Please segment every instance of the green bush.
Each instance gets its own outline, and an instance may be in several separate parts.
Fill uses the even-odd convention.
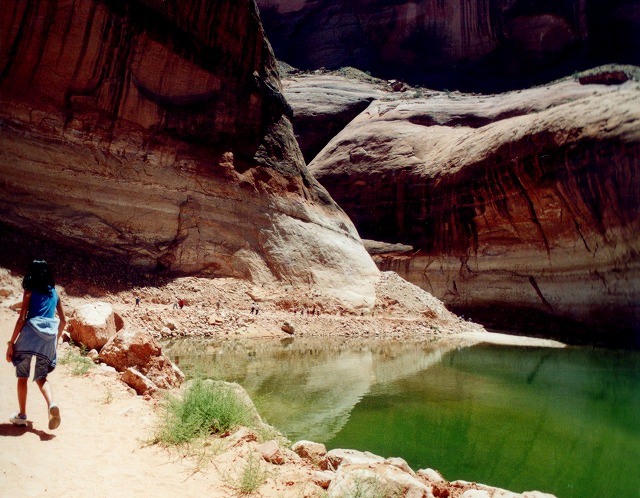
[[[197,438],[205,437],[212,434],[220,434],[240,426],[251,426],[253,421],[251,411],[237,395],[231,387],[211,384],[199,379],[193,382],[186,390],[182,399],[171,397],[167,399],[167,409],[157,436],[157,441],[165,444],[178,445],[187,443]]]

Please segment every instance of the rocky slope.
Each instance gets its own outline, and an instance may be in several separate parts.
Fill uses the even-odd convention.
[[[154,0],[115,2],[97,0],[28,2],[4,1],[0,32],[0,221],[33,235],[154,269],[246,278],[259,282],[281,281],[316,286],[358,306],[371,301],[377,270],[365,251],[351,222],[307,171],[289,123],[290,108],[282,97],[274,56],[264,35],[254,0],[226,0],[196,1]]]
[[[631,81],[619,86],[587,85],[571,80],[533,89],[490,96],[481,96],[431,92],[423,98],[374,102],[327,145],[308,167],[352,218],[364,238],[412,245],[413,251],[375,255],[381,268],[391,269],[440,298],[452,308],[491,324],[526,328],[543,324],[542,332],[585,339],[590,331],[600,334],[598,340],[640,344],[640,223],[638,216],[640,149],[640,84]],[[548,329],[550,316],[558,330]]]
[[[483,91],[530,86],[532,82],[545,81],[578,69],[611,62],[640,64],[640,3],[636,0],[571,0],[534,2],[527,0],[430,0],[418,2],[406,0],[258,0],[267,33],[279,58],[301,69],[336,68],[352,65],[381,77],[406,79],[433,87]]]

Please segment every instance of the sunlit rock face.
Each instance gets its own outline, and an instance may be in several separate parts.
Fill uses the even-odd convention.
[[[386,97],[389,93],[384,91],[377,85],[348,78],[343,76],[327,74],[323,75],[307,74],[299,74],[283,78],[283,94],[292,108],[293,114],[292,121],[296,138],[306,160],[309,163],[313,158],[329,141],[374,100]]]
[[[114,255],[138,265],[180,272],[198,272],[264,281],[281,280],[322,286],[355,301],[373,293],[372,282],[378,271],[364,249],[352,224],[307,170],[289,124],[290,109],[282,97],[274,56],[263,32],[254,0],[222,0],[200,1],[154,0],[119,2],[93,0],[33,2],[3,1],[0,29],[0,220],[40,237],[82,247],[94,253]]]
[[[640,312],[640,85],[633,81],[614,87],[567,81],[550,86],[492,96],[479,96],[439,93],[423,99],[389,102],[375,101],[326,146],[308,167],[356,223],[362,238],[411,245],[412,251],[374,256],[381,268],[394,271],[440,298],[453,309],[488,323],[512,328],[518,324],[528,331],[550,316],[558,330],[541,327],[542,333],[587,338],[587,331],[599,332],[599,338],[639,344]]]
[[[471,90],[487,90],[528,85],[533,80],[548,81],[553,74],[569,74],[578,67],[612,62],[637,64],[640,56],[640,21],[638,0],[566,0],[533,2],[526,0],[423,0],[258,0],[266,30],[278,58],[302,69],[335,68],[352,65],[380,76],[422,81],[430,86]]]

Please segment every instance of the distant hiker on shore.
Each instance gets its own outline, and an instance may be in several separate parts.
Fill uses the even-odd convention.
[[[67,323],[63,308],[55,287],[55,283],[50,269],[46,261],[35,260],[30,264],[22,283],[24,291],[21,310],[12,335],[7,344],[6,359],[14,365],[16,370],[19,411],[11,416],[10,422],[16,425],[27,426],[26,404],[32,356],[35,356],[35,369],[33,379],[38,386],[47,404],[49,416],[49,430],[57,429],[61,421],[59,406],[54,403],[50,384],[47,379],[49,373],[55,369],[57,358],[57,344]],[[57,311],[58,318],[54,317]]]
[[[139,296],[136,296],[135,299],[135,307],[139,307],[141,299]]]

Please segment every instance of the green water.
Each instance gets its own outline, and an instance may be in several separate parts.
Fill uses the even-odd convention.
[[[204,343],[183,342],[169,345],[170,353],[186,371],[195,362],[209,375],[239,382],[250,392],[264,418],[294,440],[309,439],[325,443],[328,448],[354,448],[385,456],[401,456],[415,469],[431,467],[440,471],[448,480],[460,479],[485,483],[519,492],[535,489],[552,493],[561,498],[610,497],[640,498],[640,353],[582,348],[555,349],[510,347],[486,345],[450,350],[428,345],[308,340],[278,343]]]

